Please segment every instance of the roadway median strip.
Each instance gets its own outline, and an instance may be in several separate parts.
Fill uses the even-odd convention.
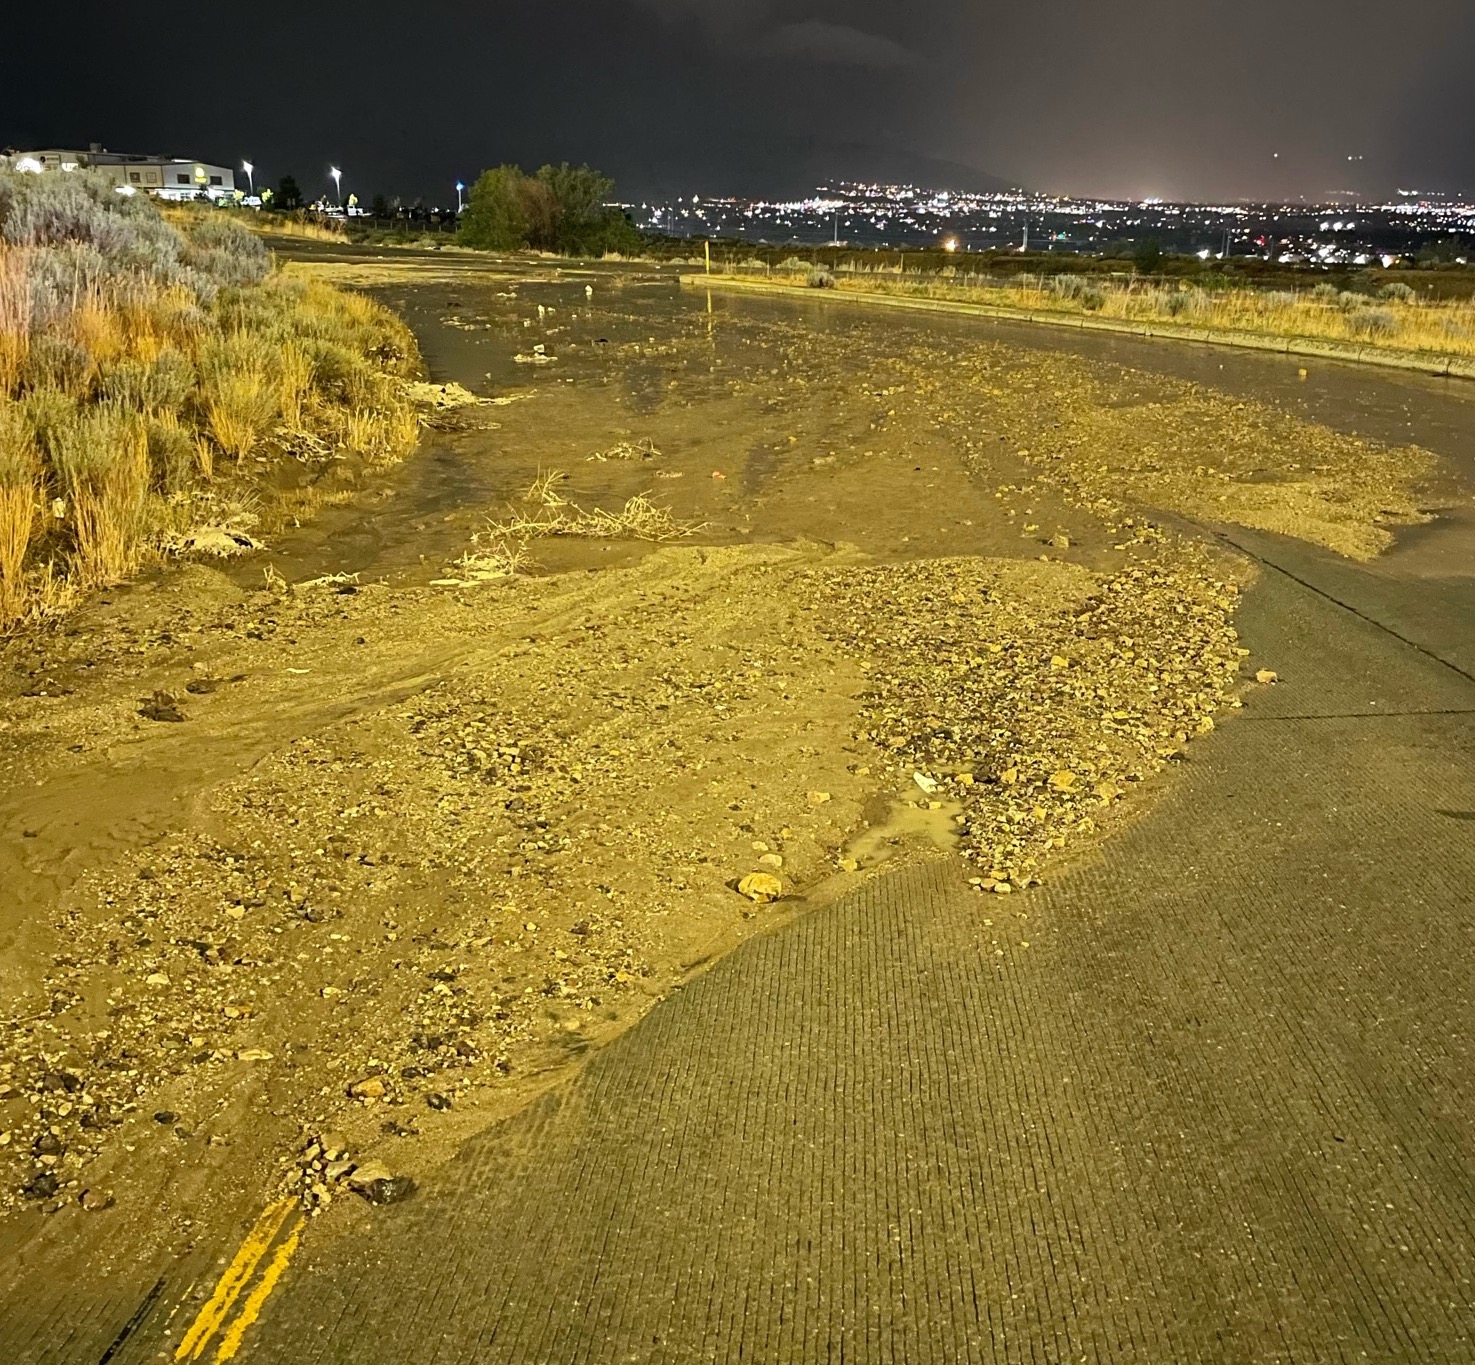
[[[287,1266],[299,1243],[301,1215],[289,1218],[298,1204],[291,1198],[275,1201],[262,1212],[191,1324],[173,1355],[176,1363],[202,1359],[216,1335],[230,1318],[232,1311],[274,1244],[278,1249],[235,1320],[223,1336],[213,1359],[218,1362],[229,1360],[235,1353],[245,1332],[255,1319]],[[284,1225],[288,1226],[287,1236],[279,1241]]]

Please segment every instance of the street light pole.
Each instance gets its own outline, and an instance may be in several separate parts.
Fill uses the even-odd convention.
[[[458,180],[455,184],[455,188],[457,193],[457,211],[459,216],[463,208],[463,201],[462,196],[465,188],[464,183]]]
[[[248,177],[248,184],[249,194],[254,197],[254,165],[249,161],[242,161],[242,168]]]
[[[335,201],[341,208],[341,170],[335,166],[330,168],[330,174],[334,181],[335,185]]]

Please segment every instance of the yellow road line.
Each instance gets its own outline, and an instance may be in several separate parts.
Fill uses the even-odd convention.
[[[245,1333],[258,1317],[263,1306],[287,1267],[300,1241],[301,1220],[299,1216],[289,1237],[281,1243],[259,1282],[245,1302],[239,1314],[222,1339],[214,1357],[216,1365],[233,1359]]]
[[[197,1359],[204,1351],[211,1337],[221,1325],[272,1243],[296,1201],[290,1197],[271,1204],[262,1212],[218,1282],[209,1300],[203,1305],[175,1353],[176,1362]]]

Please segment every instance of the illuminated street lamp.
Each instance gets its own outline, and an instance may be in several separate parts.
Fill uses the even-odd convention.
[[[330,168],[330,175],[333,179],[335,184],[335,202],[341,203],[341,170],[335,166]]]
[[[462,212],[463,202],[462,196],[465,188],[464,183],[458,180],[455,184],[455,188],[457,193],[457,209],[458,215]]]
[[[254,165],[249,161],[243,159],[242,168],[248,179],[248,192],[254,196]]]

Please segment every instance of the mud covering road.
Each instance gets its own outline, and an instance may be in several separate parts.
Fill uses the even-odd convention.
[[[905,327],[853,313],[684,300],[659,276],[312,259],[405,308],[435,377],[497,401],[446,410],[416,459],[250,561],[185,566],[100,599],[58,634],[9,645],[4,797],[6,1042],[0,1050],[8,1247],[0,1340],[13,1360],[350,1359],[1445,1359],[1469,1326],[1464,1037],[1471,621],[1460,399],[1406,382],[1370,414],[1342,401],[1360,376],[1261,402],[1252,364],[1205,382],[988,331]],[[576,515],[621,515],[643,496],[665,539],[568,534]]]
[[[423,1200],[303,1264],[262,1333],[255,1359],[480,1361],[1459,1361],[1475,1349],[1470,1063],[1475,706],[1471,681],[1296,579],[1271,570],[1242,613],[1246,638],[1283,662],[1287,681],[1213,740],[1152,814],[1011,913],[981,917],[956,858],[924,858],[733,954],[596,1059],[574,1084],[467,1146]],[[1268,553],[1310,584],[1321,565],[1287,546]]]

